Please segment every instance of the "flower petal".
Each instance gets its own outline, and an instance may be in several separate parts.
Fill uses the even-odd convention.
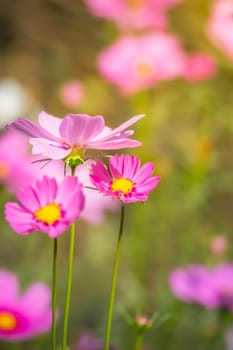
[[[43,314],[43,313],[49,306],[51,298],[51,292],[49,288],[45,284],[39,282],[32,284],[24,293],[20,299],[20,309],[21,309],[23,313],[25,313],[31,317],[36,317],[39,315]]]
[[[16,276],[12,273],[8,272],[9,271],[0,270],[0,301],[1,305],[7,306],[9,302],[11,304],[17,301],[18,297],[19,288],[18,284],[18,280]]]
[[[32,151],[33,154],[40,154],[46,157],[46,158],[55,159],[53,160],[64,159],[71,152],[71,148],[67,147],[63,147],[61,144],[56,141],[52,141],[42,138],[30,138],[30,144],[33,146]]]
[[[60,137],[59,128],[62,121],[62,119],[51,115],[46,113],[46,112],[43,111],[39,113],[38,120],[40,125],[47,131],[53,135],[60,139]]]
[[[74,145],[81,146],[85,145],[88,141],[90,139],[94,137],[100,133],[104,128],[104,118],[101,116],[97,116],[91,117],[85,114],[68,114],[61,123],[60,128],[60,134],[64,141],[68,143],[69,145],[74,146]]]

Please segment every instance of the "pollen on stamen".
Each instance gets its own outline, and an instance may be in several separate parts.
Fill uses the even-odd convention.
[[[121,191],[123,194],[127,194],[131,192],[134,185],[135,184],[131,181],[122,177],[123,178],[119,178],[112,181],[111,188],[112,192]]]
[[[55,203],[51,203],[35,211],[35,219],[44,223],[51,225],[55,222],[59,220],[61,217],[61,209],[59,205]]]

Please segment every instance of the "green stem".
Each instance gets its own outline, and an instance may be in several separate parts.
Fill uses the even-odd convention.
[[[57,238],[54,238],[53,243],[53,257],[52,276],[52,350],[56,350],[56,301],[57,295],[56,291],[57,281],[57,258],[58,242]]]
[[[120,252],[121,244],[121,240],[123,232],[124,218],[124,205],[122,204],[121,208],[121,212],[120,225],[117,244],[115,256],[114,266],[113,271],[112,284],[110,298],[109,305],[107,322],[106,326],[105,345],[105,350],[109,350],[110,342],[111,331],[112,319],[113,311],[115,296],[116,287],[118,272],[119,264]]]
[[[143,332],[137,332],[136,340],[135,345],[135,350],[141,350],[142,346],[143,338]]]
[[[71,226],[70,239],[70,245],[68,261],[68,266],[67,283],[66,298],[64,314],[63,332],[62,345],[62,350],[66,350],[67,346],[67,337],[68,329],[69,311],[70,307],[71,289],[72,285],[73,265],[74,256],[75,236],[75,222],[73,222]]]

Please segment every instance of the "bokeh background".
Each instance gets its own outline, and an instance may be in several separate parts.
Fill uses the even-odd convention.
[[[155,174],[161,176],[161,181],[146,203],[127,205],[124,238],[122,251],[112,335],[112,342],[118,349],[125,350],[134,349],[135,329],[126,322],[125,313],[130,314],[132,318],[140,314],[151,315],[155,312],[169,317],[160,327],[151,329],[145,336],[143,349],[154,350],[202,349],[219,327],[216,310],[210,310],[178,301],[172,292],[168,282],[170,273],[174,268],[195,263],[213,266],[232,259],[233,164],[232,160],[233,138],[233,0],[228,0],[229,8],[223,21],[216,11],[216,4],[224,1],[185,0],[173,2],[162,11],[167,23],[156,23],[152,27],[128,25],[128,21],[119,24],[118,19],[106,18],[112,9],[107,9],[107,15],[94,16],[90,6],[99,1],[63,0],[2,0],[0,6],[0,110],[1,134],[0,164],[1,200],[0,267],[17,273],[23,288],[37,279],[51,284],[51,264],[52,242],[47,236],[38,233],[27,236],[19,236],[12,231],[4,219],[4,203],[15,198],[15,190],[11,186],[12,178],[20,176],[16,169],[9,181],[7,168],[14,160],[19,159],[18,147],[6,141],[4,126],[8,122],[22,116],[36,121],[39,111],[44,110],[50,114],[62,117],[69,112],[104,116],[107,126],[115,127],[136,114],[146,113],[146,117],[134,125],[135,138],[142,141],[142,147],[127,151],[142,158],[143,162],[152,161],[156,166]],[[96,222],[81,218],[77,224],[76,249],[69,336],[70,348],[76,349],[77,339],[84,330],[89,329],[99,338],[104,338],[104,333],[113,262],[119,222],[119,211],[116,205]],[[149,58],[149,50],[129,47],[129,53],[136,52],[126,65],[122,53],[116,50],[112,56],[106,58],[105,67],[112,64],[116,75],[123,71],[125,80],[115,83],[117,77],[109,78],[99,67],[100,55],[117,41],[130,36],[137,40],[152,33],[175,39],[175,44],[156,61],[156,57]],[[58,308],[63,311],[69,236],[68,232],[59,238],[59,265]],[[36,339],[23,343],[0,342],[0,349],[50,349],[49,334]],[[128,72],[141,56],[144,65],[136,68],[135,82]],[[138,6],[144,6],[146,1],[125,1],[132,11]],[[177,62],[177,69],[174,74],[158,74]],[[209,56],[206,61],[202,56],[198,63],[192,65],[191,58],[197,54]],[[151,42],[150,46],[156,46],[159,53],[164,39],[159,44]],[[214,19],[219,31],[219,37],[214,31]],[[224,343],[218,349],[233,349]],[[96,159],[104,155],[96,153]],[[61,322],[57,328],[61,333]]]

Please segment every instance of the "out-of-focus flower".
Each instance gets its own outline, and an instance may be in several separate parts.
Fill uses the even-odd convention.
[[[71,80],[62,85],[60,88],[59,95],[60,93],[60,98],[64,105],[71,108],[78,107],[83,100],[84,98],[84,88],[82,84],[78,81],[74,80]]]
[[[11,79],[6,79],[4,80],[0,80],[0,107],[1,105],[0,114],[0,127],[4,126],[8,122],[14,119],[24,112],[28,109],[28,104],[31,103],[29,95],[20,83],[15,80]]]
[[[35,171],[30,166],[30,158],[27,152],[28,150],[27,143],[24,137],[15,132],[11,131],[4,132],[0,136],[0,184],[6,186],[7,190],[14,193],[18,191],[21,186],[32,181],[35,175]]]
[[[84,0],[88,7],[91,13],[95,16],[110,19],[116,21],[120,28],[135,28],[139,29],[148,28],[165,29],[168,23],[166,13],[165,11],[169,8],[175,6],[181,0],[110,0]]]
[[[184,70],[183,74],[184,78],[192,82],[206,80],[213,77],[216,74],[217,70],[217,66],[215,61],[213,57],[209,55],[201,53],[197,53],[193,55],[188,57],[187,58],[184,66]]]
[[[85,114],[68,114],[62,119],[55,117],[44,112],[39,113],[39,125],[33,122],[24,118],[20,118],[14,122],[9,124],[8,128],[16,130],[30,137],[30,142],[33,146],[32,154],[40,154],[51,159],[63,159],[67,157],[76,158],[84,157],[83,156],[86,149],[96,149],[109,150],[140,146],[141,142],[128,138],[133,134],[133,130],[125,130],[130,126],[135,123],[145,115],[139,115],[132,118],[118,127],[114,129],[105,126],[105,122],[103,116],[96,116],[92,117]]]
[[[80,336],[78,341],[76,345],[76,350],[104,350],[104,341],[93,336],[91,332],[86,331]],[[110,346],[110,350],[114,350],[114,348],[111,344]]]
[[[139,331],[143,331],[151,328],[153,324],[153,322],[148,316],[144,315],[139,315],[137,316],[136,316],[134,320],[135,324]]]
[[[176,269],[171,273],[169,281],[170,282],[170,286],[174,294],[180,299],[186,302],[195,302],[202,305],[207,308],[226,308],[233,311],[233,264],[223,264],[212,269],[199,265],[195,265],[184,268]]]
[[[50,332],[51,326],[52,311],[50,305],[51,293],[49,288],[44,283],[38,282],[31,284],[25,292],[20,295],[19,290],[19,285],[17,276],[5,270],[1,270],[0,273],[0,339],[11,342],[25,340],[32,338],[42,333]]]
[[[119,198],[123,203],[138,202],[145,202],[148,198],[149,193],[157,186],[160,180],[159,176],[152,177],[154,168],[154,164],[150,162],[146,163],[141,167],[140,159],[132,155],[119,155],[117,154],[110,158],[109,165],[111,175],[106,167],[102,162],[92,163],[90,177],[92,182],[100,192],[113,198]]]
[[[129,36],[118,39],[115,43],[103,51],[98,58],[97,64],[99,72],[109,81],[118,87],[122,94],[132,94],[138,91],[152,86],[161,81],[172,79],[182,75],[184,66],[186,59],[182,48],[177,38],[168,34],[160,32],[153,32],[139,37]]]
[[[25,235],[29,234],[35,231],[39,231],[47,233],[52,239],[62,234],[69,226],[77,218],[84,207],[84,196],[82,190],[82,186],[78,181],[76,177],[67,176],[59,186],[54,178],[50,178],[45,175],[42,180],[32,185],[26,185],[21,188],[17,195],[17,197],[21,204],[9,202],[5,204],[5,216],[11,227],[15,231],[20,234]]]
[[[226,54],[231,61],[233,61],[233,34],[232,36],[233,30],[233,0],[216,0],[213,4],[209,20],[208,21],[206,31],[207,29],[207,34],[210,39],[213,43],[215,45]]]
[[[227,236],[221,235],[217,235],[213,237],[210,243],[210,249],[212,253],[216,256],[221,256],[225,253],[228,248],[228,241],[226,237]]]
[[[227,350],[233,350],[233,327],[231,326],[227,327],[227,328],[224,333],[224,339],[226,347]]]

